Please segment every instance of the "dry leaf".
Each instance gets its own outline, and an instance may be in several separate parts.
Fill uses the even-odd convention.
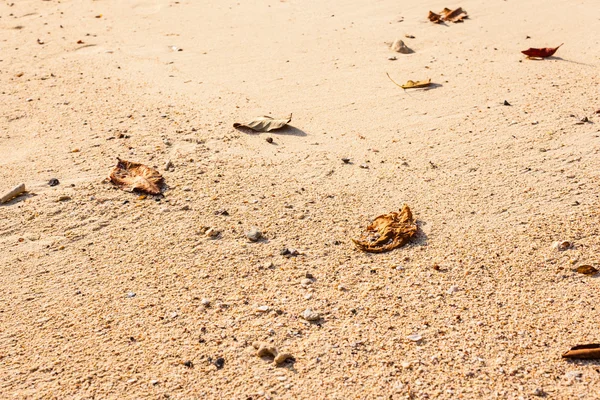
[[[572,348],[568,351],[561,355],[563,358],[582,359],[596,359],[600,358],[600,344],[586,344],[584,345],[578,345]]]
[[[395,84],[400,87],[404,89],[415,88],[423,88],[429,86],[431,83],[431,79],[420,81],[416,81],[408,80],[406,84],[402,85],[399,84],[392,79],[388,73],[386,73],[389,79]]]
[[[554,48],[530,48],[526,50],[522,51],[522,53],[526,55],[530,58],[544,58],[552,56],[564,43]]]
[[[233,126],[235,128],[242,127],[246,127],[258,132],[267,132],[278,129],[282,128],[290,122],[292,118],[292,113],[287,118],[283,119],[273,119],[272,117],[266,116],[258,117],[247,123],[234,123]]]
[[[467,12],[460,7],[454,10],[446,8],[439,13],[441,14],[437,14],[431,11],[429,11],[428,19],[432,22],[436,23],[440,23],[445,21],[457,23],[459,22],[463,22],[464,19],[468,18]]]
[[[442,16],[431,11],[429,11],[428,19],[432,22],[437,23],[441,23],[442,21]]]
[[[154,169],[141,164],[118,159],[117,165],[110,174],[110,181],[114,184],[125,190],[143,192],[154,195],[160,194],[163,181],[162,175]]]
[[[366,252],[377,253],[385,252],[402,246],[417,233],[417,226],[413,218],[411,211],[405,204],[400,212],[393,212],[379,216],[368,226],[366,232],[362,234],[359,240],[352,239],[359,249]]]
[[[576,272],[587,275],[593,275],[597,273],[598,271],[599,270],[590,265],[583,265],[578,267],[577,266]]]

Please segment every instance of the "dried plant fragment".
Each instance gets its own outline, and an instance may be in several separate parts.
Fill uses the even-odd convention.
[[[437,23],[448,22],[458,23],[459,22],[463,22],[463,20],[468,18],[467,12],[460,7],[454,10],[444,8],[439,14],[429,11],[428,18],[431,22]]]
[[[258,117],[247,123],[234,123],[233,126],[235,128],[242,127],[246,127],[258,132],[267,132],[278,129],[282,128],[291,122],[292,117],[291,113],[288,118],[282,119],[275,119],[268,116],[264,116]]]
[[[417,88],[423,88],[429,86],[431,83],[431,79],[420,81],[416,81],[408,80],[406,84],[402,85],[399,84],[392,79],[388,73],[386,73],[389,79],[396,85],[404,89]]]
[[[583,266],[579,266],[576,270],[576,272],[587,275],[596,275],[594,274],[598,273],[598,269],[590,265],[581,265]]]
[[[526,55],[530,58],[544,58],[549,57],[555,54],[555,53],[564,43],[555,48],[530,48],[526,50],[522,51],[522,53]]]
[[[360,250],[373,253],[380,253],[389,251],[402,246],[417,233],[417,226],[413,218],[410,208],[405,204],[401,211],[378,216],[367,228],[366,232],[362,234],[360,239],[353,241]]]
[[[142,192],[154,195],[160,194],[163,181],[162,175],[154,169],[141,164],[118,159],[117,166],[113,169],[110,175],[110,181],[117,186],[124,190]]]
[[[600,344],[586,344],[584,345],[578,345],[573,347],[568,351],[562,354],[562,358],[579,359],[600,359]]]
[[[467,13],[460,7],[452,11],[451,9],[445,8],[444,9],[441,13],[443,16],[443,20],[455,23],[461,22],[468,17]]]
[[[428,19],[432,22],[437,23],[441,23],[442,21],[442,16],[431,11],[429,11]]]

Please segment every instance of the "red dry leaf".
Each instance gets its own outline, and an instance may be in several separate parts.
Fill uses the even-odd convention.
[[[118,159],[117,165],[110,174],[110,181],[117,186],[125,190],[142,192],[154,195],[157,195],[161,193],[161,186],[163,182],[163,178],[161,174],[154,169],[141,164]]]
[[[600,359],[600,344],[586,344],[584,345],[580,345],[573,347],[562,355],[563,358],[582,359]]]
[[[531,58],[544,58],[552,56],[556,52],[558,48],[562,46],[564,43],[555,48],[530,48],[526,50],[525,50],[521,52]]]

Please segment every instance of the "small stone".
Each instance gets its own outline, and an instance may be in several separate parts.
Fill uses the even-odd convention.
[[[531,124],[533,125],[537,125],[539,122],[536,120],[534,120],[534,122],[533,120]]]
[[[136,293],[132,292],[128,292],[127,295],[128,298],[132,298],[136,296]]]
[[[415,37],[414,35],[410,34],[405,34],[405,38],[407,38],[414,39]]]
[[[182,363],[185,367],[190,368],[190,369],[194,367],[194,366],[193,362],[188,360],[189,361],[186,361]]]
[[[503,105],[506,106],[511,106],[511,104],[506,100],[504,100]]]
[[[218,230],[214,228],[208,228],[210,229],[206,230],[205,235],[210,238],[217,238],[220,234],[221,232]]]
[[[74,149],[73,148],[71,152],[73,153],[77,153],[81,151],[80,150],[79,148],[75,148]]]
[[[310,300],[312,297],[313,296],[312,293],[307,293],[304,297],[305,300]]]
[[[557,241],[552,244],[552,247],[558,250],[559,251],[564,251],[569,249],[573,247],[573,245],[571,242],[567,241]]]
[[[397,60],[397,57],[395,56],[391,56],[387,58],[389,59],[387,60],[393,61]]]
[[[59,197],[57,201],[61,202],[63,201],[67,201],[71,200],[71,197],[67,195],[63,195]]]
[[[316,321],[320,319],[321,319],[321,315],[308,308],[301,314],[301,317],[307,321]]]
[[[28,98],[27,97],[26,102],[32,102],[33,100],[33,98]]]
[[[58,179],[54,178],[53,178],[49,180],[48,185],[52,187],[55,186],[59,185],[59,183],[60,183]]]
[[[260,306],[256,307],[256,311],[261,313],[265,313],[269,311],[270,311],[270,307],[266,305],[262,305],[264,306]]]
[[[531,393],[535,396],[540,397],[545,397],[546,395],[546,394],[543,389],[539,388],[537,388]]]
[[[160,382],[157,380],[152,380],[151,379],[150,384],[154,386],[158,384]]]
[[[455,285],[451,286],[447,291],[447,294],[453,294],[459,291],[460,291],[459,287]]]
[[[272,137],[268,137],[264,140],[266,140],[266,142],[270,144],[273,143],[273,139]]]
[[[342,159],[343,163],[348,164],[350,162],[350,158],[342,158],[341,161]]]
[[[214,365],[218,368],[216,369],[221,369],[223,368],[225,363],[225,359],[221,357],[220,357],[215,360]]]
[[[587,116],[583,116],[585,117],[580,118],[580,122],[585,123],[589,122],[589,120]]]
[[[246,236],[250,241],[255,242],[259,241],[262,237],[262,232],[255,227],[252,227],[246,234]]]
[[[206,298],[202,298],[201,300],[201,304],[206,307],[208,307],[212,304],[211,303],[210,299]]]
[[[166,171],[170,171],[174,166],[171,160],[167,160],[164,166],[164,170]]]
[[[305,278],[301,280],[301,286],[306,287],[313,283],[313,280],[308,278]]]
[[[294,358],[292,354],[288,353],[281,353],[277,355],[276,355],[274,359],[274,363],[277,365],[279,365],[283,363],[288,360],[293,360]]]
[[[338,284],[337,286],[337,290],[341,291],[345,291],[348,289],[342,284]]]
[[[583,374],[582,372],[578,371],[570,371],[565,374],[565,376],[568,380],[569,379],[581,378]]]
[[[193,189],[192,188],[188,186],[186,186],[182,188],[182,191],[189,192]]]
[[[412,334],[407,336],[408,339],[414,342],[418,342],[418,341],[422,340],[422,336],[418,334]]]
[[[409,369],[412,365],[412,363],[408,361],[403,361],[401,364],[402,368],[405,369]]]
[[[412,50],[408,48],[402,40],[398,39],[396,39],[392,44],[390,47],[391,50],[397,52],[404,54],[408,54],[413,52]]]
[[[159,210],[164,213],[170,212],[169,208],[167,207],[163,207]]]
[[[298,220],[302,220],[305,219],[305,214],[302,213],[298,213],[294,215],[294,218]]]
[[[369,169],[369,166],[366,164],[364,163],[360,165],[360,168],[365,169]]]

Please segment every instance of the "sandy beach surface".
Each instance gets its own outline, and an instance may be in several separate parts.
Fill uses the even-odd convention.
[[[600,399],[600,361],[567,361],[560,356],[574,345],[600,342],[600,279],[573,271],[584,264],[598,267],[600,247],[598,218],[600,121],[600,20],[596,0],[443,1],[191,0],[10,0],[0,3],[0,193],[24,182],[29,192],[0,206],[0,398],[12,399]],[[409,245],[384,254],[361,253],[352,242],[376,216],[400,209],[406,203],[412,208],[420,230]],[[118,189],[106,180],[118,157],[158,168],[167,183],[164,197],[143,196]],[[291,127],[257,134],[231,126],[260,115],[285,116],[292,113]],[[460,6],[470,15],[463,23],[432,24],[426,14]],[[293,357],[278,365],[268,356],[258,357],[253,342],[263,342]],[[555,47],[564,42],[554,58],[529,60],[520,52],[530,47]],[[385,75],[400,83],[431,78],[434,85],[426,89],[402,90]],[[413,53],[394,53],[386,43],[401,38]],[[245,235],[254,226],[265,238],[253,243]],[[301,317],[309,308],[319,319],[310,322]],[[552,246],[557,240],[570,242],[563,251]],[[297,256],[281,255],[284,248],[297,251]]]

